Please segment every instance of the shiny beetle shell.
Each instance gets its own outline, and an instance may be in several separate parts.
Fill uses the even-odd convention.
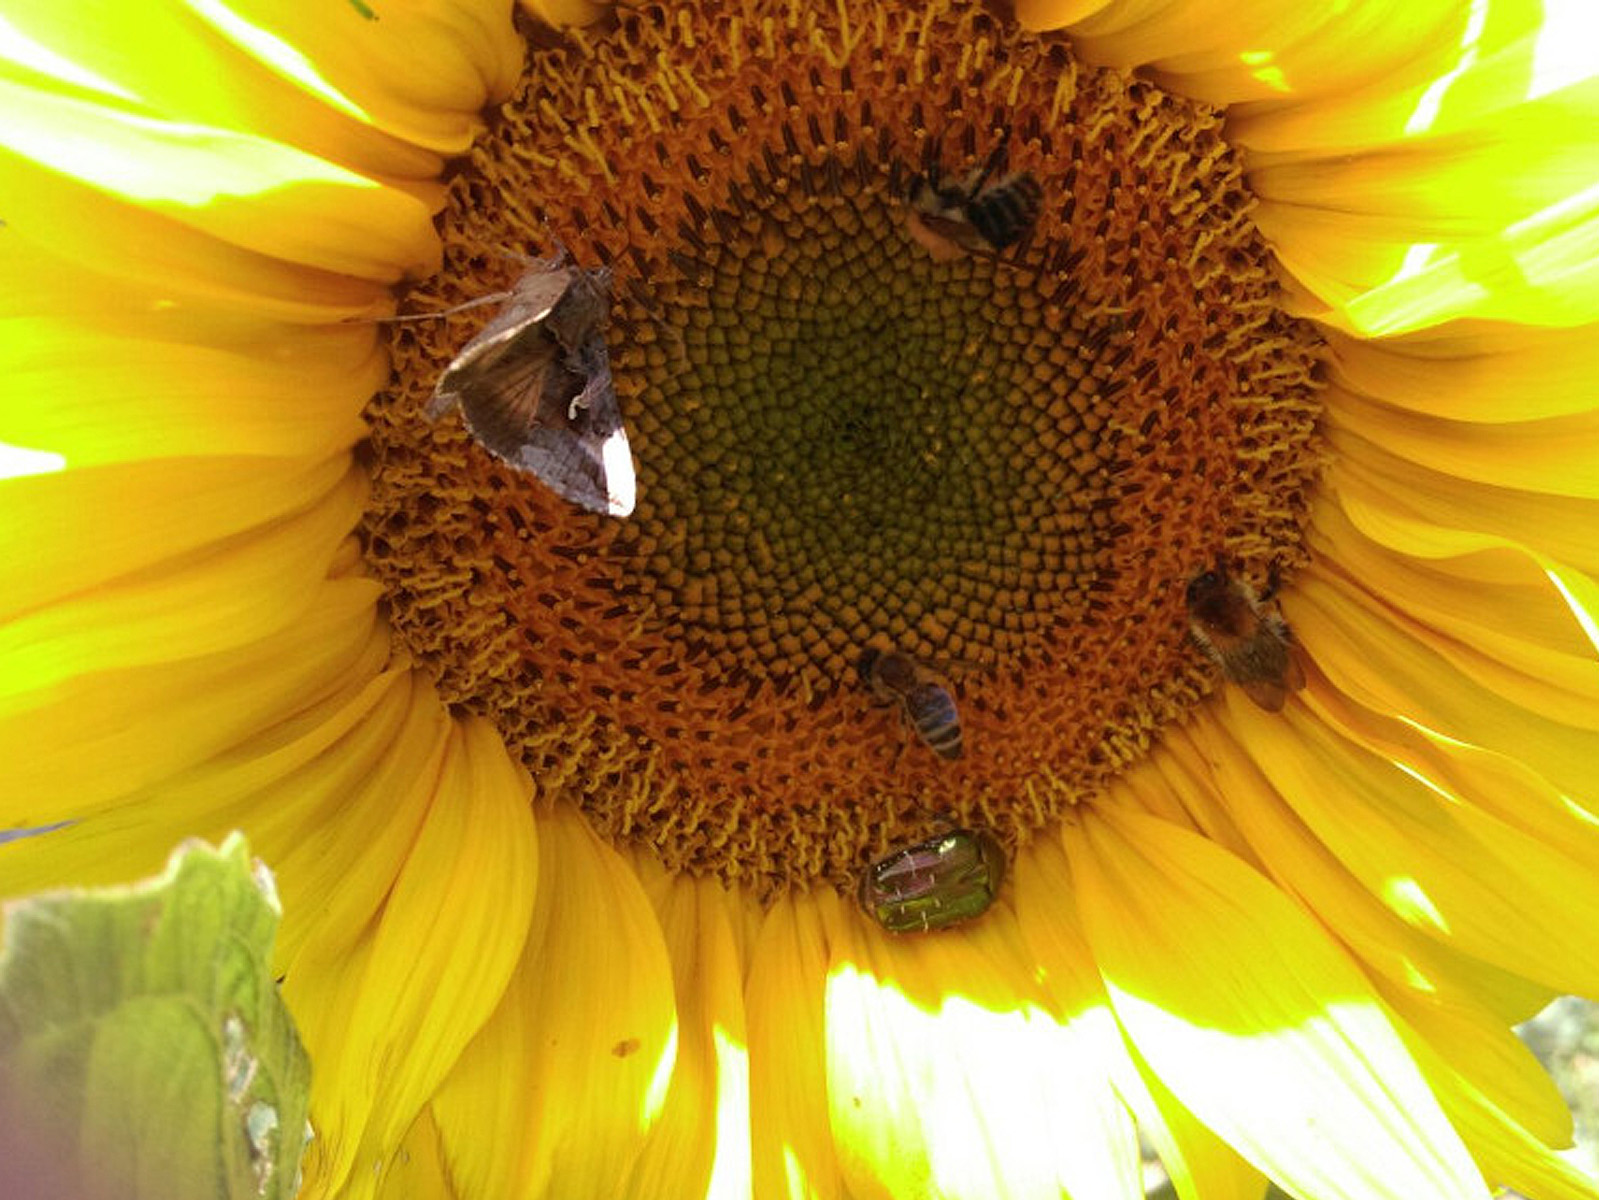
[[[891,933],[916,933],[948,927],[980,916],[996,898],[1006,865],[1006,855],[996,839],[982,831],[953,830],[900,849],[869,867],[861,877],[857,896],[864,911]]]

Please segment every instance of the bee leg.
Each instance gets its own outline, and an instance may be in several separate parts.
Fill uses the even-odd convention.
[[[1261,603],[1269,602],[1279,591],[1281,584],[1281,576],[1280,565],[1274,561],[1269,569],[1266,589],[1261,592],[1259,599]]]
[[[922,145],[922,168],[934,190],[938,189],[941,174],[940,163],[942,156],[942,136],[938,135],[924,141]]]
[[[908,746],[920,740],[916,732],[914,724],[904,706],[900,705],[898,709],[898,723],[900,735],[893,765],[896,769]]]

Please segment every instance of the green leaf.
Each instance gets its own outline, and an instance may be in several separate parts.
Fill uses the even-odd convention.
[[[271,952],[280,912],[269,872],[252,864],[242,835],[233,834],[219,851],[196,841],[178,848],[161,877],[135,886],[44,894],[6,905],[0,960],[0,1196],[40,1200],[180,1200],[294,1197],[301,1159],[308,1137],[309,1062],[270,972]]]

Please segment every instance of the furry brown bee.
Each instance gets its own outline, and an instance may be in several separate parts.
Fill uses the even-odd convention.
[[[1186,594],[1191,636],[1200,649],[1217,664],[1226,679],[1239,685],[1256,705],[1273,713],[1283,709],[1288,694],[1307,685],[1298,647],[1292,642],[1289,627],[1279,612],[1266,606],[1278,588],[1275,570],[1266,592],[1258,596],[1246,581],[1229,573],[1222,558],[1213,566],[1193,578],[1187,585]]]
[[[578,267],[561,247],[553,258],[534,261],[503,298],[507,302],[494,318],[462,348],[440,377],[426,413],[435,420],[457,406],[472,437],[501,460],[540,479],[567,500],[598,513],[626,517],[635,507],[636,483],[632,457],[613,386],[605,334],[610,305],[610,272]]]
[[[910,191],[911,212],[908,224],[912,236],[938,261],[947,261],[967,252],[992,257],[1026,237],[1038,218],[1043,196],[1042,187],[1030,173],[1019,172],[990,183],[991,177],[1003,166],[1009,138],[1001,140],[989,157],[963,184],[944,183],[936,165],[912,180]]]
[[[885,652],[869,648],[862,653],[859,663],[861,673],[875,694],[884,700],[899,705],[904,718],[922,742],[945,760],[954,760],[962,755],[962,734],[958,711],[952,694],[935,673],[908,655],[895,651]]]

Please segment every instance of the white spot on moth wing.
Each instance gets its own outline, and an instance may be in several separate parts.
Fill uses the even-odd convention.
[[[619,426],[606,439],[601,448],[601,458],[608,499],[607,510],[613,516],[626,517],[634,510],[636,499],[636,478],[629,443],[624,429]]]

